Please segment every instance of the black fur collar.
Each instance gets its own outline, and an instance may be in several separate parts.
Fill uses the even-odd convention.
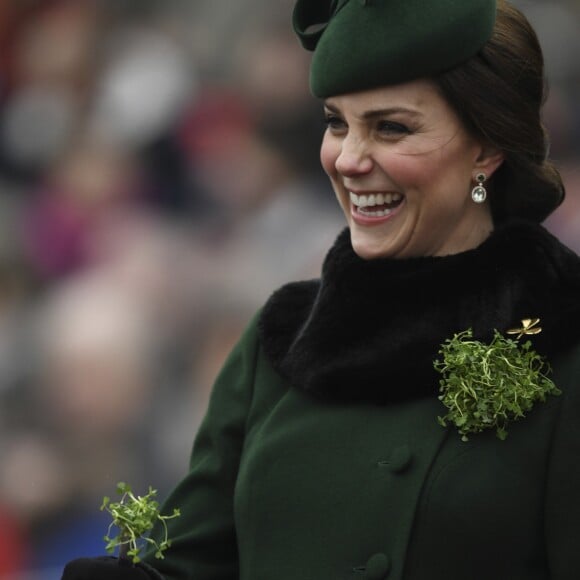
[[[369,261],[362,260],[353,252],[348,229],[342,232],[325,259],[321,279],[288,284],[273,294],[263,309],[259,328],[264,351],[276,370],[295,387],[330,400],[386,403],[433,395],[438,389],[438,380],[432,364],[443,341],[455,333],[471,327],[476,338],[489,341],[495,328],[502,332],[519,324],[522,318],[540,317],[543,332],[532,339],[535,349],[549,358],[576,342],[580,326],[580,259],[541,226],[525,221],[502,225],[478,248],[457,255],[403,260],[382,259]]]

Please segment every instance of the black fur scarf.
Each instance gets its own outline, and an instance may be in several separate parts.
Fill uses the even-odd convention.
[[[521,319],[540,317],[543,332],[531,338],[534,348],[549,359],[579,341],[580,325],[580,258],[539,225],[526,222],[514,222],[498,227],[486,241],[476,249],[445,257],[429,257],[400,260],[384,259],[365,261],[354,253],[347,228],[341,233],[325,259],[321,279],[288,284],[274,293],[264,307],[259,324],[260,337],[265,352],[275,369],[295,387],[327,400],[372,402],[381,404],[437,394],[439,378],[432,367],[441,344],[455,333],[472,327],[476,339],[489,341],[495,328],[501,332],[520,325]]]

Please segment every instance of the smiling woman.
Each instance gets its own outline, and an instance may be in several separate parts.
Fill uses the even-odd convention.
[[[366,259],[381,257],[399,258],[453,254],[477,247],[489,234],[493,227],[489,204],[474,204],[470,196],[470,185],[481,172],[489,179],[503,160],[503,154],[480,143],[470,135],[432,81],[420,80],[400,85],[383,87],[327,99],[325,105],[327,128],[321,148],[321,159],[349,225],[353,247],[358,255]]]
[[[347,223],[326,256],[319,279],[289,283],[273,293],[234,348],[214,386],[208,411],[194,444],[189,473],[165,502],[164,512],[180,509],[182,517],[167,523],[172,544],[159,562],[150,553],[138,567],[119,567],[115,559],[79,559],[66,566],[64,580],[149,579],[194,580],[573,580],[580,569],[580,343],[575,329],[580,325],[580,258],[540,225],[562,200],[565,187],[547,155],[547,139],[540,120],[545,91],[541,46],[523,14],[503,0],[296,0],[293,25],[304,47],[313,52],[309,87],[322,105],[326,122],[320,157]]]

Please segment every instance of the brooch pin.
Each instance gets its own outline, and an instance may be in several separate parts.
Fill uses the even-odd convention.
[[[539,334],[542,330],[542,328],[538,326],[540,320],[538,317],[533,319],[522,319],[522,328],[511,329],[507,330],[507,334],[512,335],[517,334],[516,339],[520,339],[525,335],[534,335]]]
[[[518,341],[524,336],[540,334],[539,318],[522,319],[522,327],[507,330],[507,335],[516,335],[515,339],[505,337],[495,329],[492,341],[488,344],[474,339],[472,329],[458,333],[443,343],[439,352],[440,358],[434,362],[434,368],[441,374],[439,399],[447,409],[447,413],[437,419],[444,428],[450,423],[456,426],[463,441],[467,441],[470,435],[489,429],[495,429],[497,437],[502,440],[506,439],[508,423],[523,418],[537,402],[544,402],[548,395],[557,395],[561,392],[549,377],[551,368],[547,361],[533,349],[529,340],[523,343]]]

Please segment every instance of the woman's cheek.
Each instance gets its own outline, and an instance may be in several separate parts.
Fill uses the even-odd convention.
[[[338,156],[339,155],[338,148],[326,134],[323,138],[320,151],[320,158],[321,164],[325,172],[332,178],[336,173],[335,163]]]

